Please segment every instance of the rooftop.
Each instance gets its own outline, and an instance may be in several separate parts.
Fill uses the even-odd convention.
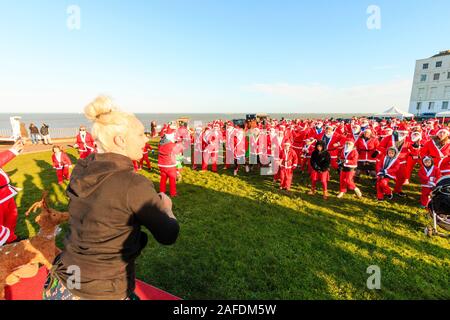
[[[444,50],[446,51],[441,51],[440,53],[433,56],[431,58],[437,57],[450,55],[450,50]]]

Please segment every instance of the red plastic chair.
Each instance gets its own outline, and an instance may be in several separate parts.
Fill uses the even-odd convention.
[[[42,295],[43,289],[48,273],[45,267],[39,269],[37,276],[33,277],[34,278],[23,279],[18,283],[12,286],[7,286],[5,289],[5,296],[6,300],[42,300]],[[143,282],[139,280],[136,280],[135,294],[142,300],[181,300],[180,298]]]

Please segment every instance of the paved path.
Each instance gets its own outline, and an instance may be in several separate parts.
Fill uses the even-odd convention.
[[[31,142],[27,142],[25,145],[23,154],[34,153],[45,151],[51,151],[53,145],[45,145],[41,143],[37,145],[32,145]],[[74,144],[75,142],[75,138],[66,138],[62,139],[52,139],[53,144],[56,144],[68,149],[67,145],[70,144]],[[0,145],[0,151],[7,150],[12,146],[10,145]]]

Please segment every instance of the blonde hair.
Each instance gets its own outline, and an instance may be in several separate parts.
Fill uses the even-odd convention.
[[[124,136],[127,134],[130,124],[130,120],[136,118],[133,114],[124,112],[119,109],[109,97],[101,95],[85,107],[84,112],[87,119],[93,122],[92,130],[92,134],[97,144],[99,151],[110,152],[115,150],[114,137],[118,135]]]

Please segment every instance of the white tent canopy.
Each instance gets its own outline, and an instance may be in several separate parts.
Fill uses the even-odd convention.
[[[374,115],[377,117],[386,118],[410,118],[415,116],[412,114],[401,110],[396,107],[392,107],[385,111],[385,112]]]
[[[436,114],[436,117],[449,117],[450,119],[450,111],[444,111],[446,112],[441,112]]]

